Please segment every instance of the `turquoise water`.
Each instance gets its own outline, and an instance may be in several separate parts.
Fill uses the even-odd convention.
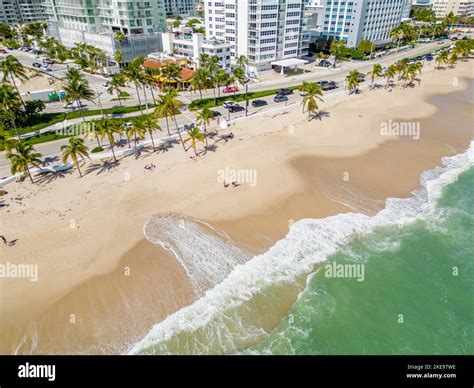
[[[364,269],[364,279],[327,277],[324,265],[311,277],[306,288],[285,318],[269,336],[248,350],[249,353],[296,354],[474,354],[474,167],[458,175],[458,180],[444,187],[440,198],[436,200],[435,210],[411,223],[381,227],[343,247],[341,251],[331,256],[328,263],[347,264],[362,264]]]

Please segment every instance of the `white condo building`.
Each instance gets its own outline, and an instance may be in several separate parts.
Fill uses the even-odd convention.
[[[187,16],[195,14],[196,5],[195,0],[164,0],[164,8],[167,15],[174,15]]]
[[[255,72],[271,68],[270,62],[283,59],[299,57],[306,54],[309,45],[310,35],[307,30],[307,16],[305,11],[308,0],[208,0],[204,2],[205,10],[205,22],[207,38],[225,39],[231,46],[230,51],[232,60],[244,54],[248,58],[250,71]]]
[[[383,44],[390,41],[389,34],[393,27],[397,26],[403,21],[409,18],[412,0],[355,0],[351,1],[329,0],[322,1],[324,9],[324,19],[321,31],[321,36],[325,38],[333,38],[346,41],[348,47],[355,47],[363,39],[372,41],[376,44]]]
[[[199,59],[200,55],[205,53],[211,56],[215,56],[219,57],[219,66],[224,70],[228,72],[231,70],[231,57],[230,55],[231,45],[222,39],[205,39],[203,34],[199,33],[183,33],[177,34],[173,32],[162,34],[163,46],[163,51],[167,54],[176,54],[185,57],[198,68],[200,64]]]
[[[54,36],[67,47],[73,47],[76,43],[85,42],[105,51],[111,59],[116,51],[121,51],[125,62],[129,62],[137,56],[145,56],[150,53],[161,50],[161,32],[165,31],[165,12],[162,0],[137,0],[133,1],[111,0],[45,0],[45,10],[48,20],[48,28],[50,35]],[[127,38],[122,42],[117,42],[114,34],[119,31],[123,32]]]
[[[436,17],[444,17],[452,12],[456,16],[466,15],[467,16],[474,16],[474,0],[431,0],[431,7],[434,12]]]
[[[41,21],[45,21],[46,17],[44,10],[44,0],[2,0],[0,3],[0,23],[5,24],[17,24]]]

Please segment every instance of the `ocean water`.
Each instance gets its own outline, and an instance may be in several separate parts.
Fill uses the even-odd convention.
[[[441,167],[421,174],[421,187],[413,192],[411,198],[387,200],[386,207],[373,217],[357,213],[342,214],[328,218],[300,220],[292,226],[287,236],[266,252],[234,267],[224,279],[220,279],[194,303],[155,325],[145,337],[129,349],[129,353],[166,354],[474,354],[474,141],[466,152],[444,159]],[[335,274],[344,276],[329,276],[328,265],[332,268],[357,268],[359,272]],[[233,256],[239,252],[232,250],[231,258],[224,260],[224,268],[239,261]],[[175,253],[182,256],[192,251],[181,246]],[[282,306],[292,305],[287,314],[282,313]],[[190,257],[179,257],[182,262],[189,263]],[[221,273],[219,268],[214,267],[212,273]]]

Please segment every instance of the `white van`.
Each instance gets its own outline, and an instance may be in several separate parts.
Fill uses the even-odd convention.
[[[80,103],[76,100],[69,103],[64,104],[63,107],[66,109],[76,109],[84,106],[84,104]]]

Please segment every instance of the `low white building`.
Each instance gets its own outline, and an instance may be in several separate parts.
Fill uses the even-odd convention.
[[[230,71],[231,67],[231,57],[230,55],[231,45],[223,40],[215,39],[205,39],[202,33],[185,34],[167,33],[162,33],[163,52],[170,54],[175,54],[187,57],[189,61],[199,67],[199,58],[201,54],[205,53],[211,56],[218,56],[220,60],[219,65],[226,71]]]

